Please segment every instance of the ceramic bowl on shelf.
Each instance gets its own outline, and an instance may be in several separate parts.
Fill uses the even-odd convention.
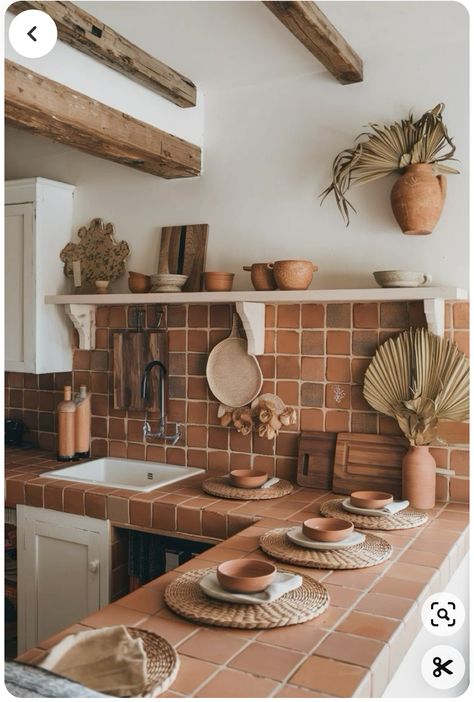
[[[432,276],[426,273],[409,271],[390,270],[386,271],[377,271],[372,273],[377,283],[382,287],[419,287],[425,285],[429,285],[432,281]]]
[[[203,273],[204,286],[206,291],[213,292],[231,291],[233,285],[234,273],[211,271],[207,271]]]
[[[98,294],[105,294],[108,292],[109,280],[96,280],[95,283],[96,290]]]
[[[149,293],[151,286],[151,281],[150,276],[137,272],[133,271],[129,271],[128,285],[129,289],[132,293]]]
[[[303,534],[307,537],[316,541],[335,542],[343,540],[353,532],[354,526],[350,521],[338,518],[324,517],[319,518],[312,518],[303,522],[302,527]]]
[[[164,273],[159,273],[150,276],[151,282],[151,292],[181,292],[182,288],[187,280],[188,276],[184,275]]]
[[[317,271],[318,267],[314,265],[311,261],[305,260],[280,260],[268,265],[269,269],[273,270],[277,285],[280,290],[303,290],[308,288],[313,278],[313,273]]]
[[[233,486],[241,488],[257,488],[264,484],[268,478],[268,474],[265,472],[256,470],[238,469],[230,472],[230,481]]]
[[[375,491],[356,491],[351,493],[350,497],[350,501],[353,506],[356,507],[368,509],[380,509],[393,502],[393,497],[390,493]]]
[[[261,592],[270,585],[274,578],[277,571],[276,567],[270,563],[262,560],[245,558],[226,561],[217,566],[217,578],[220,585],[226,590],[233,592],[248,593]]]
[[[263,291],[267,290],[268,291],[275,290],[277,286],[272,268],[268,267],[272,264],[266,263],[254,263],[250,266],[243,266],[243,270],[251,272],[251,281],[255,290]]]

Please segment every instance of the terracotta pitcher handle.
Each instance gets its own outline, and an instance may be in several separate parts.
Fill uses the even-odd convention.
[[[424,274],[424,279],[422,285],[427,285],[431,284],[432,280],[432,276],[429,274]]]
[[[440,188],[442,201],[443,205],[446,197],[447,185],[447,181],[445,176],[443,175],[436,175]]]
[[[267,265],[267,269],[269,270],[273,270],[274,266],[274,263],[268,263]]]
[[[252,268],[252,266],[243,266],[243,270],[246,271],[250,272]]]

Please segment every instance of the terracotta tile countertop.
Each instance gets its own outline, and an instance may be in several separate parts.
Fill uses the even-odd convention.
[[[192,478],[150,493],[137,493],[39,478],[38,474],[59,464],[47,452],[12,450],[7,453],[6,478],[6,499],[9,506],[21,503],[108,519],[114,523],[209,540],[226,539],[202,554],[45,641],[21,656],[20,660],[34,662],[69,632],[121,623],[155,631],[170,641],[180,653],[181,667],[177,679],[164,697],[340,697],[380,697],[420,628],[420,608],[427,595],[443,589],[468,549],[468,505],[443,502],[430,511],[428,523],[417,529],[377,532],[394,547],[390,560],[380,565],[354,570],[338,571],[292,568],[324,583],[330,595],[330,606],[322,616],[304,624],[262,631],[252,631],[202,626],[184,620],[168,610],[162,598],[168,583],[186,570],[211,566],[228,559],[249,556],[270,560],[258,548],[258,537],[270,528],[297,522],[319,513],[318,504],[333,495],[322,491],[298,488],[288,497],[262,502],[237,502],[204,496],[198,485],[203,478]]]

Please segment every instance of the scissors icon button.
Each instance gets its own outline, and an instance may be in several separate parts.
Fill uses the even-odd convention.
[[[435,667],[433,671],[433,676],[437,678],[441,677],[443,671],[449,675],[453,675],[453,671],[448,668],[449,665],[453,663],[453,658],[446,661],[442,662],[442,659],[438,656],[433,657],[433,663]]]

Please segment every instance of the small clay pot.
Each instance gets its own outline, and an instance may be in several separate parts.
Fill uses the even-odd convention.
[[[337,518],[312,518],[303,522],[302,529],[304,535],[313,540],[328,542],[335,542],[340,541],[347,537],[352,533],[354,526],[350,521]]]
[[[272,564],[263,560],[253,559],[234,559],[222,563],[217,566],[217,578],[221,586],[228,591],[246,593],[260,592],[270,585],[277,571],[276,567]]]
[[[129,289],[132,293],[146,293],[150,291],[151,285],[151,281],[150,276],[137,272],[129,271],[128,285]]]
[[[389,493],[373,491],[357,491],[350,494],[350,502],[353,506],[366,509],[380,509],[393,502],[393,496]]]
[[[234,273],[222,272],[204,272],[203,276],[204,278],[204,286],[206,290],[211,292],[228,291],[232,290],[233,281],[234,277]]]
[[[275,290],[277,286],[272,268],[268,266],[273,264],[266,263],[255,263],[250,266],[244,266],[243,270],[251,272],[251,281],[255,290]]]
[[[254,470],[238,469],[230,472],[230,483],[236,487],[243,488],[257,488],[264,484],[268,478],[268,474],[262,471]]]
[[[111,281],[105,280],[96,280],[95,283],[96,290],[98,294],[106,294],[108,290],[109,282]]]
[[[313,278],[313,273],[317,271],[318,267],[314,265],[311,261],[305,260],[279,260],[272,264],[268,264],[268,268],[273,270],[275,280],[279,289],[284,290],[303,290],[308,288]]]
[[[406,170],[396,181],[391,192],[391,204],[393,213],[403,233],[409,235],[426,235],[432,232],[438,221],[443,208],[446,195],[446,178],[442,175],[435,175],[432,165],[428,163],[410,164]]]

